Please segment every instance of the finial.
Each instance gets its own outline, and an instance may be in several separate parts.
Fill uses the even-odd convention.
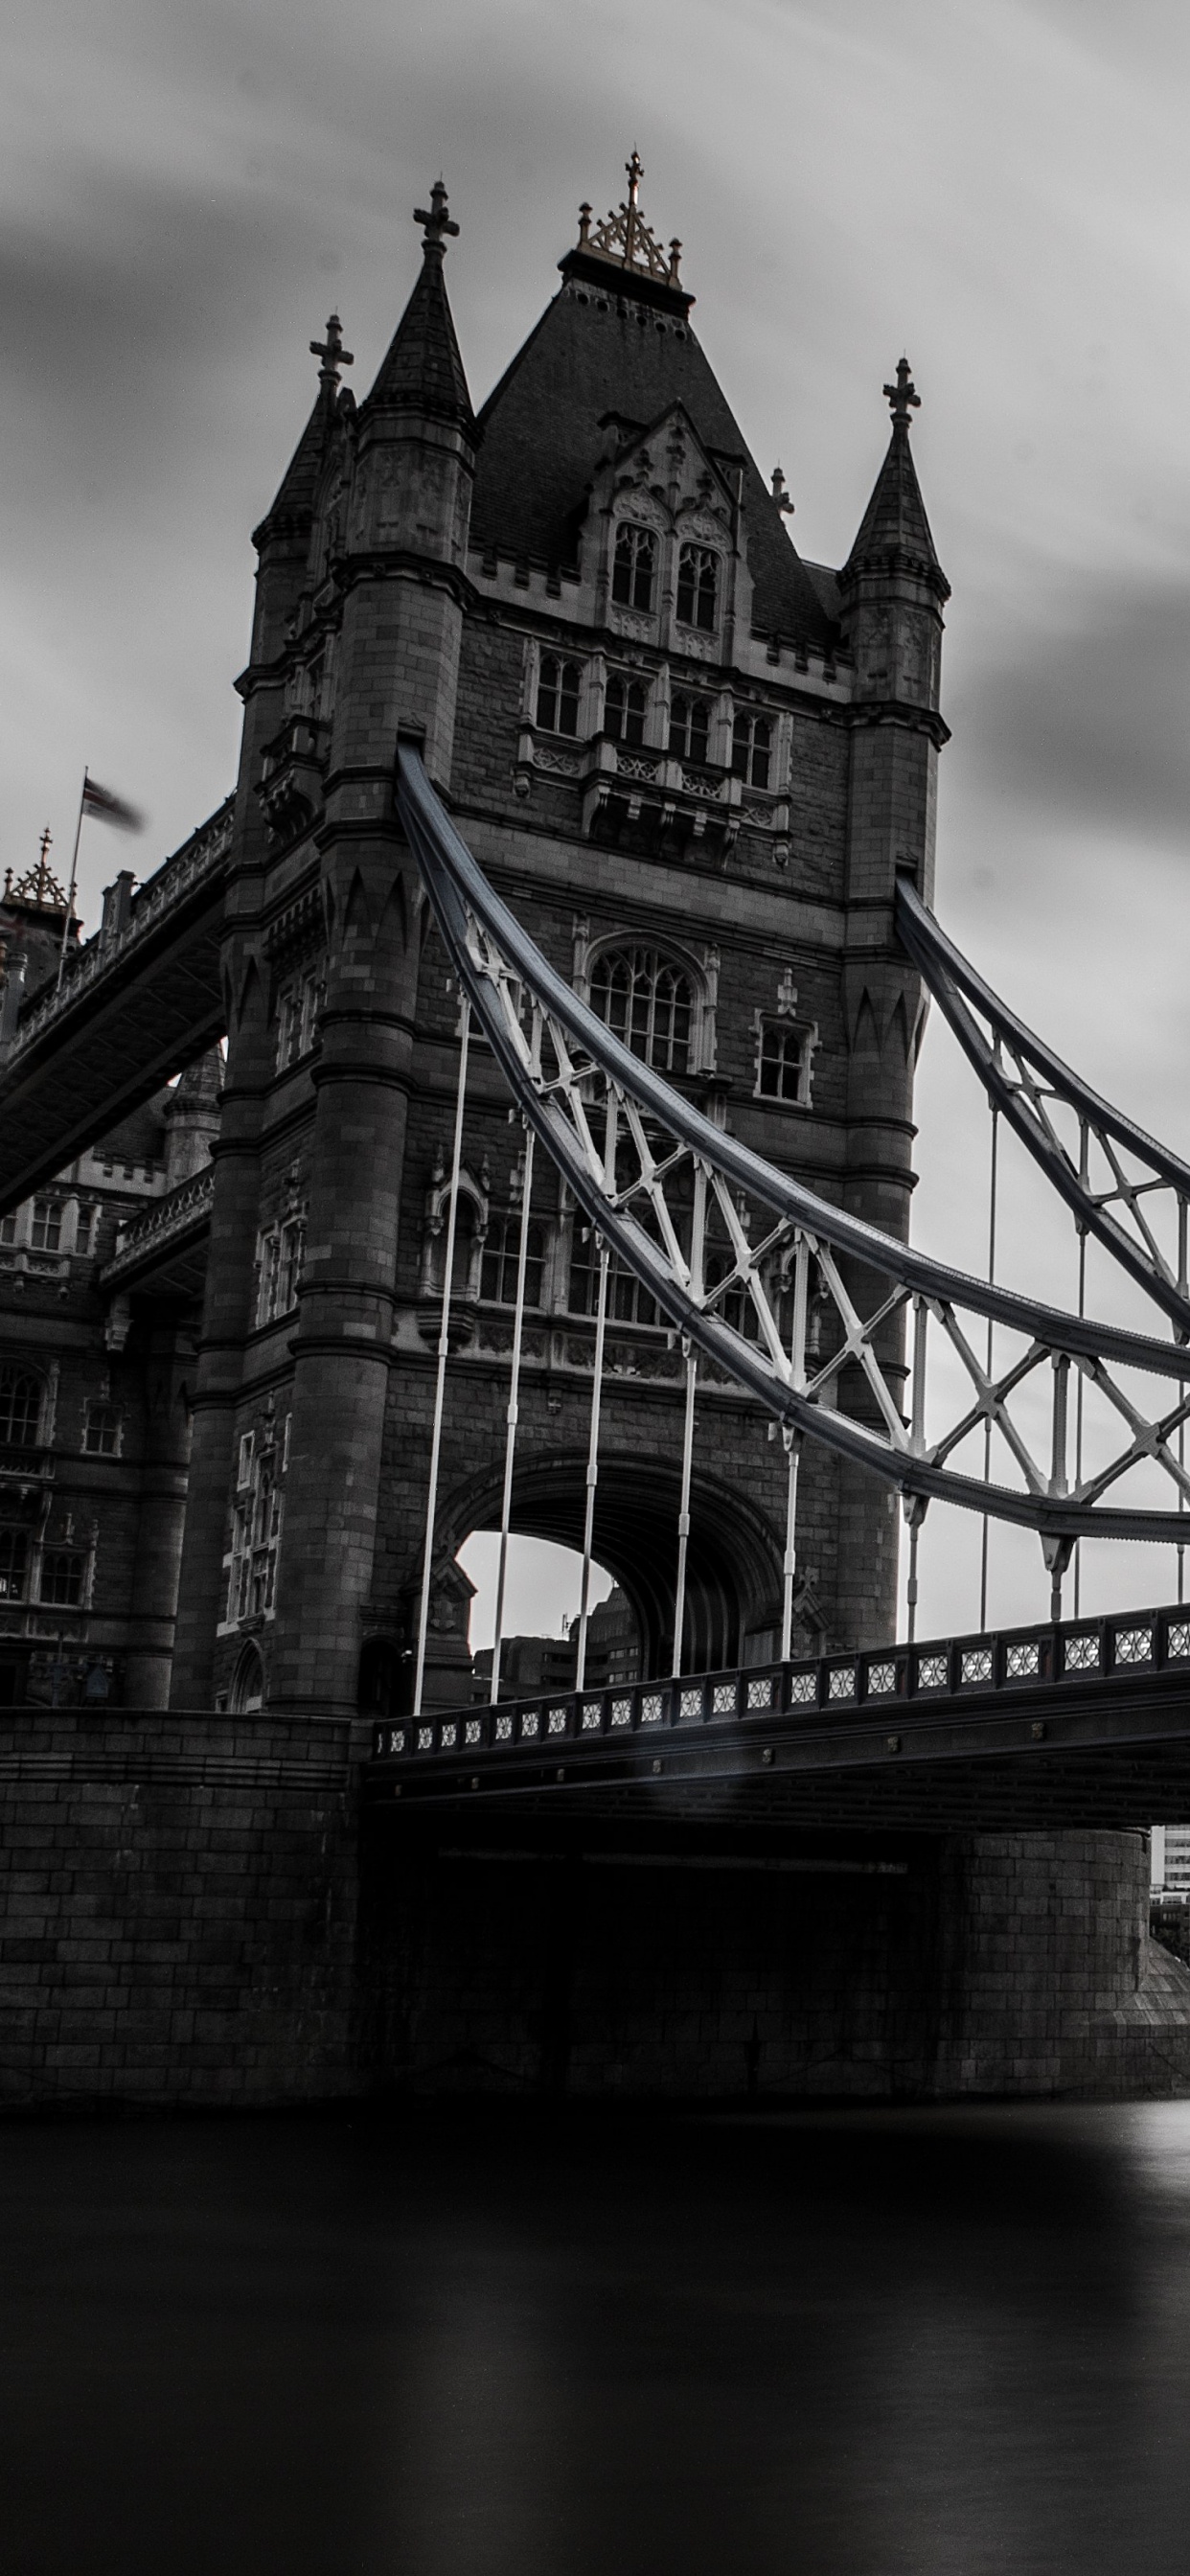
[[[920,408],[920,399],[913,384],[908,359],[903,356],[897,363],[895,384],[885,384],[883,388],[884,396],[889,402],[894,424],[903,424],[907,430],[909,426],[909,415],[911,408]]]
[[[353,355],[343,347],[340,317],[333,311],[326,324],[326,340],[322,343],[310,342],[310,351],[322,360],[319,371],[319,380],[337,386],[340,380],[339,369],[354,363]]]
[[[446,237],[457,237],[460,229],[458,223],[449,217],[446,185],[440,176],[431,189],[431,205],[429,210],[420,208],[415,210],[414,220],[424,226],[424,246],[444,254]]]
[[[772,471],[771,480],[772,495],[777,507],[783,514],[790,515],[794,513],[795,506],[788,492],[782,468],[778,463]]]
[[[639,186],[645,168],[635,147],[625,166],[628,183],[627,199],[596,224],[592,233],[590,204],[586,201],[580,206],[578,248],[614,262],[617,266],[652,278],[680,291],[679,268],[682,245],[677,237],[669,243],[669,261],[639,208]]]

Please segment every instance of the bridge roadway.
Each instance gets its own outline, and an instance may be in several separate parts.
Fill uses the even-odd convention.
[[[16,1033],[0,1055],[0,1213],[10,1210],[51,1179],[223,1035],[226,1024],[218,954],[233,835],[231,798],[133,894],[122,918],[112,918],[69,962],[59,991],[50,983],[34,990],[20,1010]]]
[[[1190,1607],[1175,1607],[794,1662],[441,1711],[376,1724],[364,1792],[372,1814],[409,1835],[483,1821],[483,1833],[531,1841],[570,1828],[667,1839],[691,1827],[987,1832],[1146,1827],[1155,1819],[1190,1816]]]

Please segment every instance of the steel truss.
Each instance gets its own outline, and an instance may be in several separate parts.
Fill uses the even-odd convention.
[[[1094,1092],[1005,1005],[955,947],[907,877],[897,884],[897,932],[984,1086],[992,1106],[1003,1115],[1072,1212],[1079,1232],[1092,1234],[1168,1316],[1179,1338],[1190,1338],[1190,1284],[1187,1273],[1190,1167]],[[1075,1150],[1063,1138],[1056,1119],[1067,1112]]]
[[[717,1378],[751,1393],[781,1428],[794,1462],[803,1434],[900,1490],[912,1521],[933,1498],[1038,1531],[1050,1567],[1061,1566],[1079,1536],[1184,1543],[1187,1523],[1178,1511],[1107,1500],[1126,1476],[1160,1471],[1182,1503],[1190,1503],[1190,1475],[1176,1456],[1176,1435],[1190,1413],[1190,1350],[1049,1307],[946,1267],[827,1203],[718,1127],[627,1047],[577,998],[489,885],[430,783],[417,750],[399,748],[398,807],[461,990],[505,1075],[518,1110],[545,1147],[614,1267],[635,1277],[668,1323]],[[1112,1429],[1085,1475],[1070,1472],[1071,1372]],[[1003,1443],[1020,1482],[990,1482],[948,1461],[989,1423]],[[1171,1311],[1171,1286],[1129,1241],[1129,1267]],[[1097,1131],[1118,1140],[1126,1124],[1078,1087]],[[949,1353],[939,1423],[937,1371],[926,1389],[930,1333]],[[994,1368],[978,1354],[989,1322],[1014,1345]],[[1141,1138],[1175,1188],[1190,1191],[1190,1171]],[[1167,1399],[1157,1410],[1123,1380],[1162,1381]],[[1103,1238],[1123,1227],[1090,1194]]]

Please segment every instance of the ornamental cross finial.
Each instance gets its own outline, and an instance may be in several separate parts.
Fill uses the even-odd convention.
[[[446,237],[457,237],[460,229],[458,223],[449,217],[446,187],[441,175],[430,190],[431,202],[430,209],[415,209],[414,220],[424,226],[425,245],[444,253]]]
[[[627,199],[592,228],[590,203],[584,201],[579,210],[579,249],[613,261],[622,268],[651,277],[680,292],[680,269],[681,241],[675,237],[669,245],[669,261],[639,208],[639,186],[645,170],[636,147],[625,166],[628,183]]]
[[[884,396],[889,402],[894,423],[903,423],[908,429],[910,409],[920,407],[920,399],[913,384],[908,359],[903,356],[897,364],[895,384],[885,384],[883,388]]]
[[[343,347],[341,322],[338,314],[333,311],[326,324],[326,338],[323,343],[313,342],[309,344],[311,353],[317,355],[322,362],[319,371],[320,380],[337,385],[340,380],[340,367],[354,364],[353,354]]]

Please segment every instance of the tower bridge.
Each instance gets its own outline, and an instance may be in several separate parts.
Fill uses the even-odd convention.
[[[917,394],[904,359],[888,384],[889,446],[842,566],[802,560],[781,478],[761,475],[691,327],[692,295],[643,218],[635,155],[626,200],[563,255],[555,299],[477,415],[444,287],[454,218],[432,190],[414,290],[367,396],[354,400],[338,316],[318,340],[315,404],[264,519],[235,793],[139,891],[119,879],[98,934],[57,972],[63,913],[11,914],[0,1060],[0,1700],[0,1784],[13,1830],[0,2079],[10,2098],[292,2099],[389,2087],[711,2091],[1156,2090],[1190,2081],[1190,1977],[1147,1939],[1147,1825],[1190,1789],[1190,1615],[1181,1605],[1190,1375],[1189,1168],[1059,1061],[947,939],[933,902],[944,577],[910,450]],[[909,1242],[913,1074],[930,996],[1076,1230],[1076,1311],[958,1271]],[[916,1638],[917,1549],[925,1517],[953,1508],[1036,1534],[1045,1625],[965,1636]],[[509,1550],[519,1533],[561,1538],[582,1560],[573,1688],[529,1699],[503,1687]],[[1179,1601],[1104,1619],[1079,1614],[1078,1547],[1089,1538],[1160,1545]],[[460,1548],[476,1528],[495,1533],[500,1570],[488,1697],[475,1699]],[[596,1568],[615,1575],[634,1625],[636,1676],[605,1689],[586,1668]],[[1127,1280],[1134,1323],[1087,1312],[1088,1243]],[[897,1636],[900,1523],[909,1533],[909,1634]]]

